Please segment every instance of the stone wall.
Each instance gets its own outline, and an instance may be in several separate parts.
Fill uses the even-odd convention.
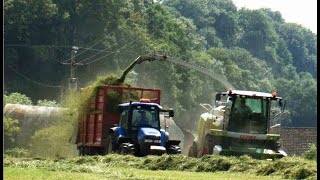
[[[280,137],[280,142],[282,145],[282,149],[289,155],[294,155],[292,154],[300,155],[304,153],[308,148],[309,143],[313,143],[317,146],[317,128],[313,127],[295,127],[287,128],[281,127],[283,128],[274,128],[271,133],[280,133],[281,139]]]

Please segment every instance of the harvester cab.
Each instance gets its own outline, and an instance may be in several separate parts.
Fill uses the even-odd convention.
[[[166,153],[171,154],[177,154],[181,153],[179,145],[180,141],[169,140],[169,134],[165,130],[161,129],[160,124],[160,113],[167,113],[168,111],[170,117],[174,116],[173,110],[163,110],[161,106],[156,103],[152,103],[147,99],[141,99],[140,102],[135,102],[125,103],[118,105],[119,113],[121,114],[119,124],[114,127],[110,129],[110,134],[107,140],[107,153],[117,152],[123,154],[133,154],[142,156],[152,154],[162,154]]]
[[[189,156],[196,157],[200,157],[206,154],[235,155],[250,155],[256,158],[268,158],[266,159],[280,158],[287,155],[284,151],[280,150],[280,145],[278,142],[280,134],[270,134],[270,128],[272,128],[270,121],[271,108],[277,105],[280,110],[280,113],[284,111],[285,104],[280,96],[279,98],[276,93],[268,93],[249,91],[229,90],[229,91],[217,94],[215,101],[214,106],[202,105],[208,111],[201,115],[198,125],[198,129],[197,136],[189,150]]]

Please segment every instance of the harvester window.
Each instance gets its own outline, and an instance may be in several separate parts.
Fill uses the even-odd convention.
[[[229,122],[229,130],[247,133],[265,133],[267,129],[268,111],[267,107],[268,103],[268,99],[254,98],[236,98],[236,99],[233,111],[231,117],[232,117],[230,121]]]

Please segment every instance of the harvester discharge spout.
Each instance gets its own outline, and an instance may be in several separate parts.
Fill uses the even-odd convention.
[[[156,60],[163,61],[168,57],[165,55],[150,54],[146,54],[146,55],[139,56],[136,60],[127,67],[124,71],[122,75],[117,81],[122,84],[123,83],[125,79],[127,74],[133,69],[136,64],[140,64],[145,61],[152,61]]]

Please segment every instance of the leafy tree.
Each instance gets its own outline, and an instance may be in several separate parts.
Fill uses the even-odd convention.
[[[10,103],[11,104],[19,104],[32,105],[32,100],[30,98],[23,94],[17,93],[19,92],[16,92],[12,93],[8,95],[4,95],[4,104]]]
[[[309,144],[309,149],[304,153],[304,157],[307,159],[312,160],[317,160],[317,146],[314,144]]]
[[[268,9],[251,10],[245,9],[238,10],[231,0],[215,0],[211,1],[199,0],[169,0],[155,1],[135,0],[113,1],[88,1],[84,0],[74,1],[52,0],[29,1],[21,0],[4,0],[4,7],[5,77],[5,87],[8,92],[19,92],[27,95],[35,102],[41,99],[40,104],[47,105],[53,103],[45,99],[57,99],[60,95],[61,89],[46,87],[35,84],[17,75],[18,72],[35,81],[53,85],[63,85],[62,89],[66,88],[70,74],[68,66],[61,66],[56,62],[63,60],[70,62],[72,45],[80,46],[75,61],[90,62],[87,66],[77,66],[76,75],[79,81],[78,86],[84,87],[97,76],[112,72],[119,75],[138,55],[154,52],[180,58],[193,64],[205,67],[224,77],[238,89],[243,89],[270,92],[276,90],[283,98],[288,100],[286,118],[289,118],[293,126],[314,126],[316,122],[315,100],[316,94],[317,36],[309,30],[299,25],[291,23],[286,23],[279,12]],[[220,91],[226,89],[221,84],[193,70],[162,62],[153,62],[140,64],[134,70],[136,74],[133,81],[136,86],[162,88],[162,105],[169,105],[177,111],[177,117],[181,116],[184,121],[197,119],[201,109],[197,108],[199,103],[210,101],[215,91]],[[23,100],[19,98],[16,103],[33,104]],[[7,44],[17,44],[22,45],[17,47]],[[89,50],[82,47],[91,47]],[[305,108],[299,107],[306,104]]]
[[[272,19],[265,14],[262,10],[250,10],[242,8],[238,11],[239,15],[239,25],[242,30],[241,31],[239,46],[246,49],[254,55],[259,58],[264,59],[268,61],[272,61],[275,59],[271,59],[266,56],[265,47],[276,48],[276,44],[278,40],[278,37],[273,24]]]
[[[4,135],[4,149],[8,149],[13,147],[16,146],[16,141],[17,135],[18,135],[20,131],[19,122],[17,119],[7,118],[9,117],[4,117],[3,121]]]
[[[59,104],[54,100],[50,101],[50,100],[43,99],[45,100],[38,100],[37,102],[37,106],[41,106],[54,107],[59,107]]]
[[[315,58],[317,54],[316,49],[317,48],[316,41],[316,36],[309,30],[307,30],[300,25],[295,24],[291,23],[285,23],[287,24],[282,24],[279,29],[279,33],[281,37],[285,40],[286,45],[288,49],[292,55],[292,60],[293,64],[297,69],[298,72],[306,71],[309,72],[315,77],[316,73],[316,60]]]

